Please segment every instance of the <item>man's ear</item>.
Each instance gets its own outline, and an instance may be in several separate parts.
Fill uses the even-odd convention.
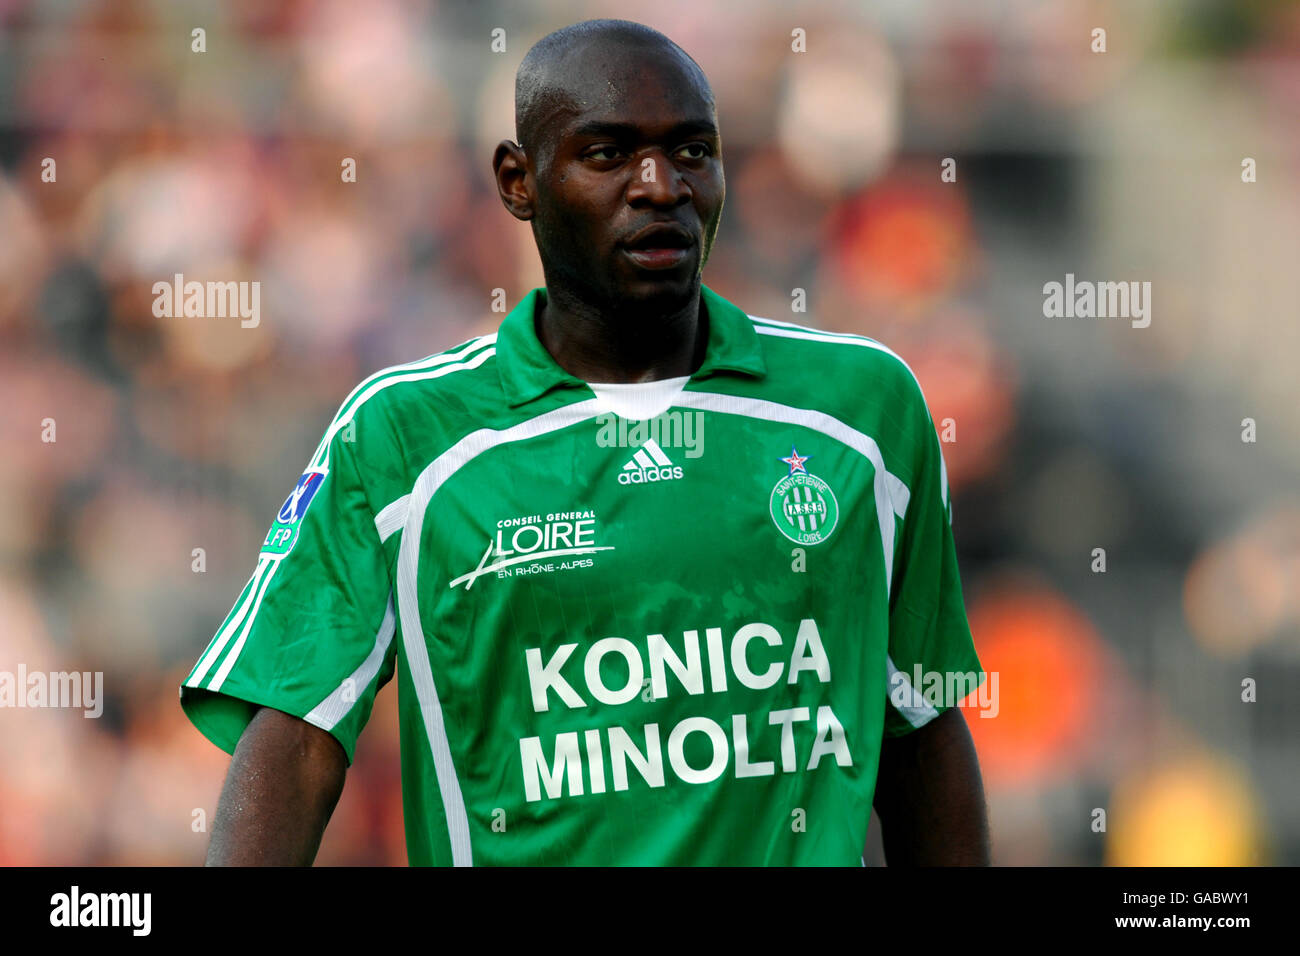
[[[496,148],[493,158],[493,168],[499,194],[504,206],[515,218],[527,222],[533,218],[534,210],[528,159],[521,145],[504,139]]]

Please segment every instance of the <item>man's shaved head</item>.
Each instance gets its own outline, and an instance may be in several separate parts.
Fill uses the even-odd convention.
[[[537,163],[544,163],[550,151],[552,133],[560,116],[594,107],[599,85],[614,87],[619,65],[637,53],[651,54],[666,67],[675,66],[694,79],[712,107],[713,93],[704,72],[694,60],[666,35],[637,22],[614,19],[593,19],[564,27],[545,36],[532,46],[518,68],[515,89],[516,140]]]
[[[601,19],[578,23],[547,35],[529,50],[518,69],[516,88],[516,141],[502,140],[494,151],[493,166],[501,199],[513,216],[530,223],[546,278],[551,314],[618,315],[628,329],[638,325],[646,335],[662,335],[664,316],[695,316],[702,270],[717,231],[725,196],[721,141],[713,92],[700,66],[667,36],[632,21]]]

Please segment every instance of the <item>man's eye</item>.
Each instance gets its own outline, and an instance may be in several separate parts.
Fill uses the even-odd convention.
[[[706,143],[689,143],[682,147],[678,152],[695,151],[691,154],[687,154],[685,158],[693,160],[697,160],[705,158],[711,154],[711,150]]]
[[[601,147],[588,153],[586,157],[600,161],[609,161],[614,159],[618,154],[618,148],[611,146]]]

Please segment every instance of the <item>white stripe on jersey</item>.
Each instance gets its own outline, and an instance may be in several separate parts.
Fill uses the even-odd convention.
[[[328,470],[329,458],[329,448],[334,436],[349,423],[364,404],[377,393],[396,384],[438,378],[454,372],[476,368],[495,354],[495,348],[489,347],[482,351],[466,362],[455,364],[445,364],[432,370],[399,374],[374,382],[362,393],[354,405],[345,412],[336,417],[319,446],[317,454],[313,459],[313,466]]]
[[[895,514],[901,519],[904,517],[910,500],[910,490],[894,473],[886,473],[886,479],[889,485],[889,491]]]
[[[241,604],[215,636],[186,683],[190,687],[198,688],[209,670],[223,651],[231,635],[242,623],[261,585],[261,579],[271,563],[268,556],[261,555],[254,572],[245,588],[247,595]]]
[[[898,669],[891,658],[887,657],[887,666],[888,670],[887,683],[890,703],[915,729],[923,726],[938,715],[938,712],[911,683],[906,674]],[[908,702],[902,706],[895,704],[893,700],[896,682],[906,687]]]
[[[270,569],[264,578],[262,584],[247,620],[243,627],[237,640],[213,678],[207,689],[213,692],[218,692],[237,660],[245,643],[263,598],[271,582],[279,568],[283,565],[282,561],[270,562]]]
[[[494,345],[497,339],[496,332],[472,338],[456,351],[447,350],[421,359],[384,368],[370,375],[356,386],[339,406],[344,407],[357,395],[369,385],[385,375],[399,371],[413,371],[459,360],[477,349],[487,345]]]
[[[330,732],[349,712],[378,674],[386,656],[395,631],[395,610],[391,591],[384,616],[376,635],[373,647],[366,659],[334,691],[302,718],[309,723]]]
[[[916,381],[915,373],[899,355],[881,343],[866,337],[843,333],[826,332],[805,327],[751,316],[755,321],[755,332],[773,336],[841,344],[850,344],[881,351],[893,357],[903,365]],[[775,323],[770,325],[762,323]]]
[[[475,350],[487,345],[494,345],[498,334],[492,333],[474,339],[454,353],[449,351],[440,353],[412,362],[388,367],[372,374],[355,386],[341,404],[331,425],[339,418],[352,400],[373,383],[392,373],[402,371],[416,371],[458,361]],[[311,460],[315,462],[328,443],[322,440]]]
[[[507,443],[529,439],[597,417],[603,406],[599,399],[592,398],[553,410],[502,430],[481,429],[466,435],[422,470],[408,498],[397,563],[398,606],[404,644],[434,763],[437,782],[445,808],[453,865],[470,866],[473,861],[467,812],[452,758],[439,696],[432,674],[420,613],[417,589],[421,535],[428,505],[440,487],[463,466],[490,449]],[[381,513],[389,513],[390,505]]]
[[[381,542],[385,541],[395,532],[401,530],[406,518],[406,513],[410,498],[410,494],[406,494],[385,506],[375,518],[375,523]]]

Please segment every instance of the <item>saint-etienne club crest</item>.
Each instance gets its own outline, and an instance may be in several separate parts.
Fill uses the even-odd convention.
[[[801,456],[793,446],[790,456],[778,459],[789,466],[789,472],[776,483],[770,497],[771,516],[778,529],[790,540],[802,545],[816,545],[827,539],[835,528],[838,517],[838,502],[827,482],[809,472],[805,464],[812,456]]]

